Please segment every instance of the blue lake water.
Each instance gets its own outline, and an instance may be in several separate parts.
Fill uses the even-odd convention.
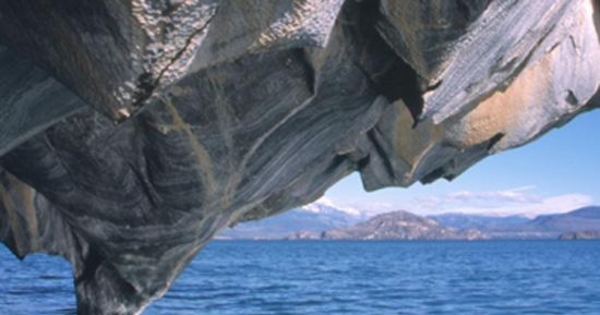
[[[327,242],[217,241],[208,245],[192,263],[164,298],[156,302],[145,311],[144,315],[183,315],[212,314],[216,315],[357,314],[503,314],[579,314],[600,314],[600,242],[517,241],[505,242]],[[73,314],[75,304],[69,266],[64,260],[38,255],[31,256],[20,262],[0,245],[0,314],[26,315],[33,314]]]

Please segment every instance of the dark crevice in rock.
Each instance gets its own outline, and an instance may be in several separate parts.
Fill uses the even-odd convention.
[[[572,90],[568,90],[566,94],[568,95],[565,98],[566,102],[574,106],[578,104],[579,102],[577,98],[573,92]]]
[[[432,183],[433,182],[445,176],[446,172],[445,167],[439,167],[421,178],[421,183],[426,184]]]
[[[363,158],[357,161],[356,166],[357,166],[357,170],[360,171],[364,169],[369,165],[370,161],[370,155],[368,155]]]
[[[503,139],[507,135],[504,133],[498,133],[486,141],[477,145],[475,145],[465,150],[460,151],[455,157],[443,165],[427,175],[421,180],[422,183],[427,184],[441,178],[451,181],[462,173],[470,166],[489,155],[490,150]]]
[[[439,75],[447,63],[447,57],[453,50],[452,45],[466,34],[475,21],[483,14],[490,4],[492,0],[462,0],[440,1],[407,1],[381,0],[382,19],[378,23],[378,30],[399,56],[414,68],[420,79],[420,89],[425,90],[439,80]]]
[[[457,9],[461,16],[459,25],[466,26],[475,21],[479,18],[479,17],[489,5],[492,0],[455,0],[455,4]],[[446,2],[452,2],[451,0]]]
[[[488,151],[492,149],[505,135],[504,133],[499,133],[495,135],[488,141],[486,151]]]
[[[376,135],[376,129],[373,129],[367,133],[368,138],[373,145],[377,153],[382,159],[384,162],[385,168],[392,179],[394,176],[394,169],[392,165],[388,159],[386,157],[388,154],[379,142],[378,138]]]
[[[376,127],[367,132],[366,137],[367,145],[369,152],[367,158],[361,160],[359,165],[359,170],[361,174],[365,190],[370,191],[380,188],[391,183],[397,183],[395,169],[389,157],[389,153],[384,146],[385,138],[380,135]]]
[[[84,268],[80,274],[75,278],[75,282],[78,283],[94,278],[94,275],[99,267],[106,259],[101,255],[92,247],[90,247],[86,254],[86,256],[82,262]]]
[[[298,63],[303,66],[304,73],[306,74],[305,77],[306,84],[311,94],[316,94],[316,90],[318,86],[316,78],[317,74],[313,66],[309,60],[309,56],[307,54],[306,50],[302,48],[296,48],[290,50],[291,54]]]
[[[418,76],[412,67],[399,57],[383,38],[377,28],[377,23],[382,20],[380,9],[380,1],[367,1],[356,3],[351,1],[346,3],[344,11],[345,17],[348,21],[348,28],[357,47],[355,63],[365,74],[370,81],[372,88],[392,102],[402,99],[409,109],[416,123],[419,119],[423,108],[423,101],[420,89]]]

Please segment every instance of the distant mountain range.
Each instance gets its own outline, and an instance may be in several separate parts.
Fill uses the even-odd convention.
[[[327,202],[309,204],[301,208],[295,209],[258,221],[252,221],[240,224],[235,227],[224,230],[216,237],[219,239],[282,239],[296,233],[307,235],[319,235],[324,231],[350,226],[366,220],[368,218],[363,212],[349,208],[337,207]]]
[[[353,226],[346,228],[323,232],[320,239],[342,239],[365,240],[388,240],[392,239],[411,240],[441,240],[480,239],[484,237],[481,232],[474,230],[459,230],[441,225],[435,220],[425,217],[420,216],[404,211],[396,211],[378,215],[365,222],[359,223]]]
[[[570,232],[562,233],[559,237],[560,240],[600,240],[600,231],[595,230],[597,231],[590,231]]]
[[[220,233],[218,238],[225,239],[348,239],[375,240],[388,239],[411,240],[508,239],[558,239],[575,239],[592,238],[600,228],[600,207],[595,206],[578,209],[567,213],[547,215],[542,215],[532,219],[522,216],[511,216],[505,217],[462,214],[447,214],[428,216],[421,216],[405,211],[396,211],[377,215],[370,218],[362,211],[346,208],[340,208],[330,203],[316,203],[301,208],[292,210],[264,220],[244,223]]]
[[[428,216],[441,224],[447,226],[457,229],[474,229],[482,232],[487,239],[545,239],[556,238],[561,232],[551,230],[532,224],[534,220],[523,216],[509,216],[505,217],[480,215],[458,214],[441,214],[441,215]]]
[[[430,217],[443,225],[459,229],[475,229],[484,233],[487,238],[494,239],[555,239],[564,233],[590,231],[600,231],[600,207],[596,206],[590,206],[566,213],[546,215],[541,215],[532,219],[522,216],[515,216],[501,217],[474,215],[456,214],[444,214]]]
[[[557,232],[561,231],[564,232],[566,231],[571,232],[591,230],[600,230],[600,207],[595,206],[593,207],[589,207],[583,208],[564,214],[542,215],[537,217],[528,224],[542,230]]]
[[[531,220],[524,216],[520,216],[516,215],[504,217],[479,215],[473,215],[457,213],[449,213],[445,214],[427,216],[443,225],[452,227],[458,229],[477,229],[489,231],[490,230],[507,230],[527,224]]]

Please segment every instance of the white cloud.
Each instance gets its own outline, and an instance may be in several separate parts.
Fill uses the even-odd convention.
[[[391,202],[377,201],[378,202],[361,203],[357,203],[353,205],[354,208],[361,209],[365,214],[372,215],[380,213],[387,212],[404,209],[395,204]]]
[[[442,201],[445,202],[451,201],[458,202],[480,202],[482,201],[488,203],[494,202],[501,203],[526,203],[539,202],[542,198],[533,193],[535,186],[524,186],[526,187],[521,187],[505,190],[482,192],[461,191],[445,195]]]
[[[593,204],[593,198],[589,195],[574,193],[551,196],[542,196],[535,191],[535,187],[528,186],[505,190],[482,192],[462,191],[440,196],[433,196],[425,198],[418,198],[410,201],[407,207],[410,211],[421,214],[459,213],[474,214],[496,215],[500,216],[513,215],[522,215],[533,217],[541,214],[558,213],[564,213],[582,207]]]
[[[524,186],[510,189],[480,192],[464,190],[442,195],[434,195],[426,197],[414,198],[401,202],[390,201],[389,199],[372,202],[356,202],[348,204],[340,200],[327,200],[328,204],[357,209],[369,215],[397,210],[406,210],[417,214],[424,215],[447,213],[460,213],[504,216],[513,215],[521,215],[532,217],[542,214],[561,213],[567,212],[593,204],[594,200],[591,196],[578,193],[572,193],[550,196],[546,196],[539,193],[535,186]]]

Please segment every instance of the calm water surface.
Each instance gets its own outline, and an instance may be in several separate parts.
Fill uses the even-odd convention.
[[[212,314],[216,315],[355,314],[519,314],[593,314],[600,315],[600,242],[517,241],[508,242],[259,242],[218,241],[208,245],[175,284],[166,296],[149,307],[144,315],[181,315]],[[0,245],[0,314],[73,314],[75,303],[69,265],[61,259],[32,255],[21,263]]]

